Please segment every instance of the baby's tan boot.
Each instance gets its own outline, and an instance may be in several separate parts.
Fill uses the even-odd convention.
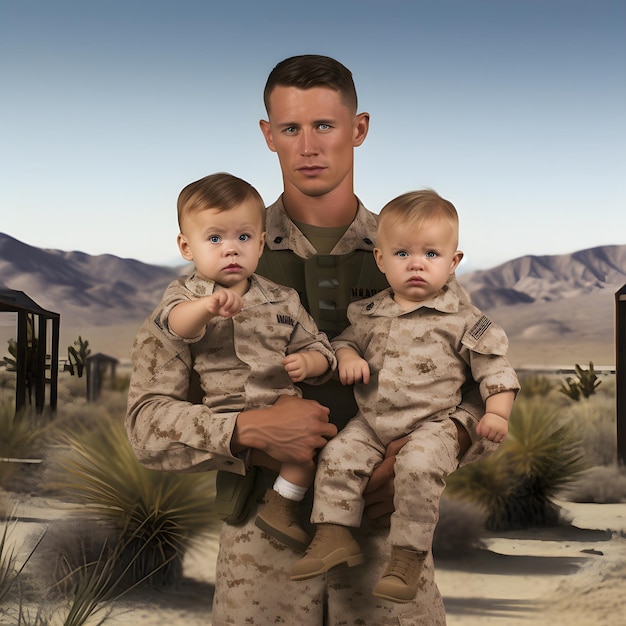
[[[287,499],[272,489],[267,489],[265,496],[265,505],[258,515],[255,521],[256,526],[260,528],[267,534],[282,543],[298,551],[303,551],[307,546],[311,536],[300,526],[299,513],[300,502]]]
[[[398,547],[392,546],[391,557],[385,572],[374,588],[372,595],[399,603],[409,603],[415,597],[424,561],[427,553]]]
[[[359,545],[354,539],[349,528],[334,524],[319,524],[314,537],[305,554],[293,567],[291,573],[292,580],[305,580],[322,574],[337,565],[346,563],[349,567],[363,563],[364,558]]]

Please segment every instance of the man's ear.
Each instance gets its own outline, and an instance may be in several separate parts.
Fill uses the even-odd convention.
[[[379,269],[383,274],[385,273],[383,259],[382,251],[378,248],[374,248],[374,251],[373,251],[376,263]]]
[[[191,250],[187,241],[183,234],[179,233],[177,237],[177,244],[182,257],[188,261],[193,261],[193,256]]]
[[[449,273],[450,275],[453,274],[460,263],[464,255],[463,251],[457,250],[454,255],[452,259],[451,265]]]
[[[266,143],[268,147],[271,151],[276,152],[276,149],[274,145],[272,132],[270,122],[265,120],[260,120],[259,123],[261,131],[265,139]]]
[[[356,147],[360,146],[364,141],[368,133],[369,127],[369,122],[370,118],[369,113],[363,112],[355,116],[353,130],[353,146]]]

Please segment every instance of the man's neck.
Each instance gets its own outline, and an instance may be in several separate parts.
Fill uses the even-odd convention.
[[[355,219],[358,208],[358,200],[351,189],[349,194],[342,190],[335,190],[322,196],[307,196],[294,189],[285,189],[283,196],[283,204],[288,215],[294,221],[314,226],[331,228],[349,225]]]

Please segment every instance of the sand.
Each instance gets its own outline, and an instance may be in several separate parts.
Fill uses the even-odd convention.
[[[626,604],[626,504],[580,504],[558,502],[570,514],[571,526],[501,533],[486,538],[486,549],[477,550],[459,559],[436,559],[436,578],[446,605],[449,626],[546,626],[623,626],[626,622],[624,611]],[[186,556],[184,564],[184,580],[179,588],[166,591],[137,590],[115,603],[105,623],[111,626],[210,626],[210,609],[215,571],[217,537],[208,537]],[[24,557],[51,521],[76,514],[76,506],[48,498],[25,498],[19,503],[18,516],[22,519],[11,532],[11,541],[20,547],[20,556]],[[6,620],[0,609],[0,624],[10,624]]]

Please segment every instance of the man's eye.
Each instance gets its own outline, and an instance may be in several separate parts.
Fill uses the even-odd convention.
[[[207,239],[212,243],[218,243],[221,241],[221,237],[218,235],[212,235]]]
[[[323,131],[328,130],[332,127],[330,125],[325,123],[320,123],[322,124],[319,124],[318,128]]]
[[[251,237],[251,235],[246,233],[244,233],[239,236],[239,240],[242,241],[246,241],[250,239]]]
[[[297,130],[296,127],[292,126],[282,129],[285,134],[295,134],[296,130]]]

